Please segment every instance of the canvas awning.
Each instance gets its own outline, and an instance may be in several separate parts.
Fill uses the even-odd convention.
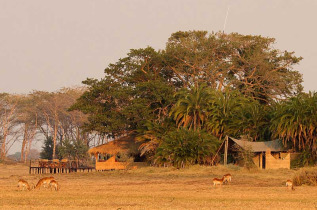
[[[250,149],[254,152],[264,152],[268,150],[275,152],[287,151],[287,150],[283,145],[281,140],[277,140],[261,142],[252,142],[245,140],[240,140],[229,137],[230,141],[231,140],[244,149]]]

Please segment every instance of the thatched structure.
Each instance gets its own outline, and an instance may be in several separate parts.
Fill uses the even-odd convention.
[[[138,152],[139,143],[136,142],[134,136],[125,136],[120,138],[92,148],[88,150],[88,153],[91,155],[102,154],[106,154],[115,155],[118,153],[126,153],[137,154]]]
[[[141,165],[143,165],[135,162],[129,161],[131,162],[121,162],[117,160],[118,156],[123,155],[134,157],[139,155],[139,151],[138,150],[140,143],[136,142],[135,140],[135,136],[125,136],[118,139],[116,139],[107,143],[92,148],[87,151],[90,155],[95,157],[96,161],[96,170],[109,170],[120,169],[135,168]]]

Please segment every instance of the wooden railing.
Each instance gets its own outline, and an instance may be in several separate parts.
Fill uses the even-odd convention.
[[[88,172],[91,171],[96,168],[88,166],[77,160],[73,160],[63,159],[62,160],[56,159],[51,160],[45,159],[39,159],[37,160],[30,160],[29,172],[30,174],[35,173],[39,173],[37,174],[44,173],[67,173],[87,170]]]

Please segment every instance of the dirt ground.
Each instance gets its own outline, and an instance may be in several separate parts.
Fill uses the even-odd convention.
[[[253,170],[249,171],[235,166],[221,166],[215,167],[193,166],[189,168],[180,170],[172,168],[161,168],[147,167],[139,169],[126,171],[118,171],[60,174],[53,175],[61,187],[59,191],[53,191],[43,188],[39,190],[21,191],[17,190],[17,183],[20,177],[26,180],[31,184],[36,184],[40,178],[52,175],[29,175],[27,166],[21,164],[13,165],[6,165],[0,164],[0,209],[122,209],[241,209],[317,209],[317,187],[307,186],[295,187],[294,191],[288,190],[285,186],[285,181],[293,177],[295,170]],[[212,187],[212,180],[215,176],[219,178],[226,173],[232,173],[232,184],[216,187]]]

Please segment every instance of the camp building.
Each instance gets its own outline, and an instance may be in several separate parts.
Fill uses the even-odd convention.
[[[243,139],[239,140],[231,137],[227,137],[224,143],[224,159],[225,165],[227,162],[227,157],[226,157],[228,153],[233,152],[231,148],[235,147],[239,147],[242,149],[253,151],[254,155],[252,159],[256,166],[262,169],[274,169],[285,168],[290,169],[291,155],[288,151],[286,147],[284,147],[281,140],[277,140],[261,142],[253,142]]]
[[[139,146],[139,143],[135,141],[135,136],[126,136],[119,138],[109,142],[92,148],[88,150],[89,154],[95,157],[95,168],[97,171],[110,170],[115,170],[126,169],[137,168],[145,165],[141,158],[138,150]]]

